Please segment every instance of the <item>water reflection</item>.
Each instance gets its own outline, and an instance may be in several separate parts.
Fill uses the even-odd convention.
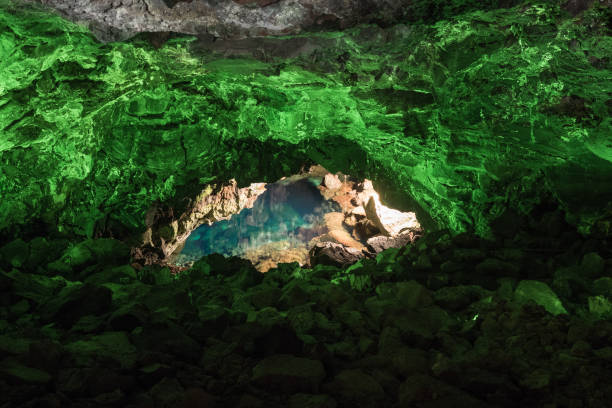
[[[321,178],[304,178],[283,180],[266,186],[267,190],[257,199],[251,209],[245,209],[228,220],[220,221],[209,226],[203,225],[191,233],[181,253],[177,258],[177,263],[186,263],[215,252],[229,256],[233,255],[248,258],[261,270],[267,270],[278,262],[294,262],[306,263],[310,239],[326,231],[324,213],[341,210],[337,202],[325,200],[317,187],[321,183]]]

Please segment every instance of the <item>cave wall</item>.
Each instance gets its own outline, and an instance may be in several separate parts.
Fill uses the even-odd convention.
[[[545,5],[526,3],[515,8],[477,11],[426,24],[362,25],[347,30],[304,34],[272,39],[269,48],[232,43],[238,51],[221,54],[203,38],[173,37],[158,49],[139,38],[124,42],[100,43],[85,26],[74,24],[47,11],[0,0],[0,229],[6,237],[33,221],[77,235],[126,235],[143,231],[145,214],[154,202],[165,202],[197,195],[206,185],[235,178],[241,186],[275,180],[316,162],[331,170],[372,179],[385,200],[401,210],[411,200],[436,223],[457,231],[469,229],[488,235],[491,221],[508,211],[524,213],[546,196],[552,196],[567,212],[569,220],[587,231],[596,221],[611,218],[612,129],[610,9],[598,4],[574,16],[554,1]],[[302,44],[287,56],[281,50]]]
[[[74,21],[85,23],[94,35],[102,41],[124,40],[142,32],[173,32],[197,35],[206,35],[221,38],[243,38],[295,34],[305,30],[344,29],[362,23],[376,23],[386,26],[405,21],[425,21],[430,22],[468,11],[507,7],[518,4],[521,0],[467,0],[457,1],[433,0],[242,0],[25,0],[30,2],[43,4],[58,11],[62,15]],[[585,3],[584,0],[573,0],[573,3]],[[573,9],[581,6],[573,5]]]

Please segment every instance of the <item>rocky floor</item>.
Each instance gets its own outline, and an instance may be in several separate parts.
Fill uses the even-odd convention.
[[[606,236],[584,238],[575,232],[554,211],[502,228],[498,240],[484,240],[468,233],[453,236],[445,231],[430,232],[411,246],[383,251],[374,259],[363,259],[347,269],[321,265],[302,270],[294,262],[261,274],[246,260],[210,255],[178,275],[156,265],[130,265],[129,248],[111,238],[72,243],[61,236],[12,241],[0,248],[0,407],[289,407],[293,408],[370,407],[607,407],[612,397],[612,253]]]

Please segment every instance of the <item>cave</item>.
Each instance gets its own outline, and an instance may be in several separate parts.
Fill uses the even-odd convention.
[[[528,407],[607,407],[612,399],[612,19],[611,0],[446,0],[123,0],[0,0],[0,407],[239,407],[339,408]]]
[[[358,180],[346,175],[329,173],[323,167],[315,165],[306,171],[269,184],[253,182],[248,188],[235,190],[235,195],[220,194],[219,199],[211,200],[221,207],[230,207],[236,202],[241,203],[225,215],[215,215],[214,205],[193,218],[193,208],[178,217],[175,230],[184,230],[183,234],[173,234],[165,244],[167,256],[157,263],[166,263],[182,269],[190,267],[203,256],[214,254],[246,258],[261,272],[265,272],[281,263],[296,263],[304,269],[321,263],[340,267],[348,266],[363,258],[372,258],[387,248],[400,248],[413,242],[424,234],[414,212],[403,212],[386,207],[380,201],[379,193],[375,191],[370,180]],[[163,224],[155,226],[155,230],[168,231],[168,219]]]

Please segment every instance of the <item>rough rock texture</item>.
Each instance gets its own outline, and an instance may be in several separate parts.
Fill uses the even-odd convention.
[[[340,267],[353,264],[363,258],[364,254],[362,251],[345,245],[332,242],[322,242],[314,245],[309,252],[309,260],[311,265],[315,266],[319,264],[336,266]]]
[[[417,221],[415,212],[403,212],[389,208],[381,204],[377,197],[370,196],[365,206],[366,217],[375,225],[382,234],[394,238],[399,236],[400,234],[422,229]]]
[[[258,37],[262,36],[296,34],[306,29],[337,28],[346,28],[356,24],[376,22],[388,25],[408,18],[412,20],[439,18],[477,7],[497,6],[495,1],[473,2],[461,5],[446,5],[426,0],[345,0],[341,1],[329,0],[193,0],[189,1],[173,0],[28,0],[50,6],[74,21],[86,23],[99,39],[104,41],[125,39],[141,32],[174,32],[190,34],[210,35],[223,38]],[[519,1],[506,1],[506,7]]]
[[[542,215],[533,211],[511,239],[492,241],[467,233],[454,234],[447,230],[428,233],[408,247],[383,251],[374,259],[362,259],[347,269],[321,264],[305,270],[295,264],[282,264],[261,275],[247,260],[211,254],[175,276],[168,269],[152,264],[134,272],[124,244],[113,239],[95,239],[72,243],[61,237],[27,239],[0,246],[0,405],[4,407],[267,407],[271,408],[432,407],[570,407],[599,408],[609,406],[612,394],[609,378],[612,374],[612,252],[609,238],[581,237],[573,226],[561,221],[556,236],[536,223]],[[592,270],[582,274],[585,263],[595,264],[600,277],[591,283]],[[111,248],[124,255],[109,260],[106,256]]]
[[[249,187],[238,188],[235,179],[223,185],[210,185],[193,199],[188,198],[181,204],[181,208],[168,207],[162,203],[157,203],[150,208],[145,217],[147,228],[133,255],[146,264],[163,261],[183,245],[191,232],[204,223],[211,223],[229,218],[243,209],[252,207],[254,202],[265,190],[265,183],[252,183]]]
[[[157,50],[141,42],[100,44],[83,28],[44,12],[33,11],[2,0],[0,10],[1,41],[0,122],[0,195],[0,240],[21,233],[55,229],[84,236],[132,236],[146,231],[145,215],[152,203],[194,197],[208,185],[236,179],[240,188],[254,182],[269,182],[299,171],[303,164],[319,163],[330,170],[372,179],[385,205],[405,211],[416,210],[417,218],[458,231],[469,229],[488,235],[495,219],[500,229],[513,229],[514,219],[550,197],[562,205],[570,222],[603,234],[611,232],[609,175],[612,170],[609,140],[611,134],[609,84],[610,73],[609,10],[596,4],[575,20],[555,2],[464,14],[430,25],[365,26],[343,32],[302,35],[300,41],[326,40],[290,59],[260,54],[258,59],[235,59],[209,54],[192,53],[190,39],[176,39]],[[275,39],[280,50],[295,39]]]

